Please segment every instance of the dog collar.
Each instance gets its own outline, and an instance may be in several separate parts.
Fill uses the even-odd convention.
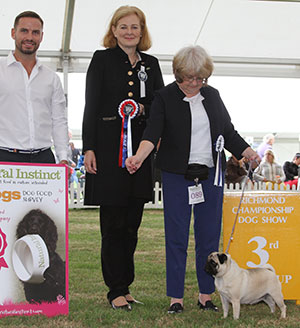
[[[26,235],[16,241],[13,247],[12,257],[12,261],[15,272],[18,277],[21,281],[29,283],[38,284],[42,283],[45,279],[43,275],[45,271],[49,266],[49,255],[46,244],[42,238],[39,235],[34,234],[30,235]]]

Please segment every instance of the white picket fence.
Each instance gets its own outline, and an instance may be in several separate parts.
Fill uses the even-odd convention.
[[[300,185],[298,180],[298,186],[293,185],[291,189],[290,185],[285,185],[284,183],[271,185],[271,183],[259,182],[251,183],[250,181],[245,187],[245,191],[291,191],[295,192],[300,191]],[[234,192],[234,191],[238,192],[242,190],[243,186],[242,184],[236,183],[235,185],[231,183],[232,184],[225,184],[224,192]]]
[[[248,183],[245,187],[245,191],[280,191],[284,192],[288,191],[291,192],[300,192],[300,185],[298,182],[298,187],[294,186],[290,187],[289,185],[285,186],[284,184],[277,185],[276,183],[273,190],[271,184],[267,185],[266,183],[256,182],[254,184]],[[79,183],[76,185],[72,183],[69,188],[69,209],[76,208],[91,208],[91,206],[86,206],[83,204],[84,194],[84,185]],[[154,189],[154,201],[149,203],[145,204],[145,208],[152,209],[163,209],[163,200],[162,189],[158,181],[157,183],[156,181]],[[230,184],[225,184],[224,188],[224,192],[241,192],[243,186],[237,183],[236,185]]]
[[[70,209],[75,208],[92,208],[92,206],[86,206],[83,204],[84,194],[84,184],[77,184],[71,183],[69,189],[69,207]],[[163,207],[162,192],[160,185],[157,181],[155,184],[154,191],[154,202],[150,202],[146,204],[145,203],[145,208],[158,209],[162,209]]]

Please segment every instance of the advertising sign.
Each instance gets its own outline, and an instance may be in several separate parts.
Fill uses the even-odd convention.
[[[300,247],[300,193],[294,192],[246,192],[242,201],[232,242],[228,252],[237,262],[242,268],[256,268],[269,262],[275,269],[277,275],[282,285],[282,291],[285,299],[297,300],[297,305],[300,301],[300,263],[299,259]],[[224,196],[223,219],[223,226],[224,248],[226,248],[232,229],[240,200],[241,193],[229,192]]]
[[[43,314],[49,316],[68,313],[68,282],[67,221],[67,169],[64,165],[44,164],[9,163],[0,163],[0,295],[0,317],[16,315],[28,315]]]

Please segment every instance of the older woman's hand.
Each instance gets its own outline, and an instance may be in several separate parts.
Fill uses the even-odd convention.
[[[260,157],[251,147],[248,147],[243,151],[242,156],[245,157],[251,162],[252,168],[256,168],[259,164],[261,162],[261,158]]]
[[[128,171],[131,174],[135,173],[140,167],[142,165],[142,161],[135,155],[136,156],[132,156],[126,159],[125,164]]]
[[[154,148],[154,144],[151,142],[147,140],[142,140],[140,143],[139,147],[135,155],[127,158],[125,162],[126,167],[129,173],[132,174],[136,172],[139,169],[143,162],[151,152]]]

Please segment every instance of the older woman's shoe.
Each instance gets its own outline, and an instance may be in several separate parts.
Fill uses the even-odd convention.
[[[110,303],[113,309],[115,310],[119,309],[127,311],[131,311],[131,305],[127,302],[125,297],[124,296],[120,296],[114,299],[115,300],[110,301]],[[113,302],[116,301],[115,303]]]
[[[180,313],[183,311],[183,306],[179,303],[174,303],[169,307],[168,312],[169,314]]]
[[[205,305],[202,305],[200,301],[198,300],[197,306],[198,305],[200,309],[205,310],[209,310],[217,312],[219,311],[218,307],[213,304],[212,301],[208,300],[209,301],[206,301]]]

